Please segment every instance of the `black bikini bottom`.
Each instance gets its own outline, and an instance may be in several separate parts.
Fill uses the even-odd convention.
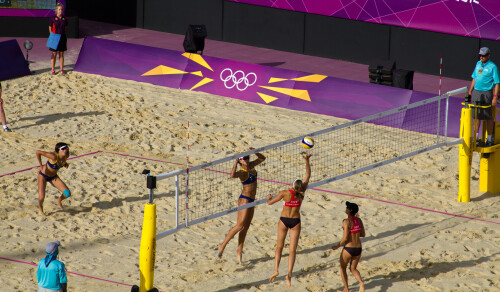
[[[361,255],[362,251],[362,248],[360,247],[344,247],[344,251],[345,249],[350,255],[354,257],[357,256]]]
[[[290,229],[294,227],[301,222],[300,219],[301,218],[294,218],[280,217],[280,219],[286,227]]]

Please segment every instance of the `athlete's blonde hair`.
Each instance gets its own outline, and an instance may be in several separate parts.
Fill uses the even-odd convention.
[[[60,6],[63,10],[64,12],[64,5],[61,3],[59,2],[56,4],[55,11],[57,15],[57,11]]]
[[[293,183],[293,189],[296,193],[298,198],[300,198],[302,200],[304,197],[304,192],[302,190],[303,183],[302,180],[298,179],[296,179]]]

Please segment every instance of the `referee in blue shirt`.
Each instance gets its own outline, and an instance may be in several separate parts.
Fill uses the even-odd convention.
[[[490,50],[486,47],[482,47],[479,52],[480,59],[476,64],[475,68],[472,74],[472,81],[469,90],[469,95],[472,96],[471,100],[473,104],[484,106],[491,105],[492,107],[483,109],[484,108],[477,108],[477,118],[479,121],[477,124],[476,130],[478,141],[479,139],[479,125],[481,124],[481,120],[487,120],[487,138],[486,147],[493,145],[493,139],[492,135],[493,131],[493,121],[492,108],[496,106],[500,87],[499,83],[500,83],[499,75],[497,66],[490,60]]]
[[[63,262],[57,260],[59,250],[60,242],[56,241],[57,242],[51,242],[46,245],[46,257],[38,262],[37,273],[36,277],[38,281],[38,287],[37,292],[67,292],[67,279],[66,275],[65,266]]]

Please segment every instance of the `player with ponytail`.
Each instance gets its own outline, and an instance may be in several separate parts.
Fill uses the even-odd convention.
[[[309,153],[302,156],[305,160],[306,170],[306,174],[303,180],[297,179],[292,184],[292,189],[280,191],[277,196],[273,198],[272,194],[267,195],[267,202],[269,206],[283,199],[283,208],[280,219],[278,222],[278,230],[277,245],[275,253],[275,261],[274,272],[270,278],[270,283],[273,283],[278,274],[279,266],[286,236],[290,229],[290,237],[288,271],[286,278],[287,289],[291,287],[291,280],[293,268],[295,261],[297,247],[301,229],[300,210],[301,205],[304,198],[304,193],[307,188],[311,174],[311,169],[309,159],[312,154]]]

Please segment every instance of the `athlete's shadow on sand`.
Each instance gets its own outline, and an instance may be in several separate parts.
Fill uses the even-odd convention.
[[[473,267],[481,263],[486,262],[499,253],[471,260],[458,262],[430,262],[426,259],[422,259],[419,264],[423,267],[407,269],[395,272],[391,272],[387,275],[376,275],[372,277],[364,277],[365,289],[373,289],[377,291],[387,291],[394,283],[404,281],[417,281],[423,279],[435,277],[442,273],[447,273],[456,269]],[[337,257],[335,257],[335,261],[331,261],[323,263],[304,269],[299,272],[294,272],[292,280],[292,290],[293,288],[294,280],[322,270],[339,269]],[[223,292],[236,291],[261,286],[259,285],[269,284],[268,279],[258,281],[234,285],[217,291]],[[269,285],[285,285],[285,275],[281,275],[276,278],[275,283]],[[338,291],[343,289],[343,285],[337,287],[325,291]],[[351,289],[355,290],[359,288],[358,282],[351,284]],[[269,276],[273,272],[270,271]]]
[[[36,120],[35,124],[18,127],[17,129],[21,129],[55,122],[55,121],[65,119],[77,117],[91,116],[95,116],[105,114],[105,112],[95,111],[90,112],[71,113],[59,114],[50,114],[41,116],[25,117],[19,119],[20,121],[29,120]]]
[[[103,210],[108,209],[110,209],[123,206],[123,202],[129,202],[127,203],[134,202],[142,201],[146,204],[148,202],[149,198],[149,194],[146,194],[142,196],[127,197],[125,198],[114,198],[110,201],[104,201],[96,202],[92,204],[92,207],[98,208]],[[160,194],[155,194],[153,199],[157,199],[167,197],[173,197],[175,196],[175,192],[173,190],[172,192]]]
[[[423,227],[427,225],[436,224],[434,223],[426,223],[422,224],[410,224],[396,228],[396,229],[380,233],[376,237],[372,236],[365,237],[362,241],[365,243],[371,240],[379,240],[383,238],[407,232]],[[338,239],[337,241],[324,245],[302,250],[297,251],[297,255],[304,254],[308,254],[314,252],[323,251],[327,251],[331,250],[331,247],[337,243],[338,243]],[[274,261],[274,257],[267,256],[261,258],[249,260],[250,264],[254,265],[259,262],[263,262],[271,260]],[[288,250],[284,248],[282,257],[288,256]],[[365,259],[368,257],[362,257]],[[300,247],[300,241],[299,244]]]
[[[377,288],[376,291],[387,291],[394,283],[404,281],[417,281],[423,279],[433,278],[442,273],[447,273],[456,269],[463,268],[472,267],[491,260],[497,253],[490,256],[486,256],[476,259],[458,262],[430,262],[426,259],[422,259],[420,263],[423,267],[415,268],[411,268],[395,272],[391,272],[387,275],[377,275],[373,277],[368,277],[363,280],[365,284],[365,289]]]
[[[450,225],[455,226],[463,223],[463,219],[454,217],[442,220],[438,222],[434,222],[418,224],[410,224],[398,227],[394,229],[380,233],[375,236],[369,236],[362,240],[365,242],[375,240],[379,241],[385,238],[401,234],[406,234],[410,236],[418,229],[423,229],[414,240],[426,237],[434,233],[439,224],[445,224],[445,228],[449,228]],[[326,260],[324,262],[308,267],[303,271],[294,273],[294,277],[306,275],[320,271],[332,269],[338,269],[338,253],[332,254],[328,252],[332,249],[330,248],[338,242],[337,240],[332,243],[307,249],[297,251],[297,254],[307,254],[312,252],[325,251],[320,257]],[[365,260],[382,256],[393,250],[408,243],[408,237],[401,237],[401,240],[389,241],[391,246],[386,246],[389,240],[387,239],[380,243],[381,247],[377,253],[366,255],[361,258]],[[268,279],[256,282],[237,285],[218,291],[236,291],[242,289],[248,289],[249,286],[260,285],[268,282]],[[262,258],[252,259],[248,261],[252,266],[260,262],[274,261],[274,256],[267,256]],[[444,272],[450,271],[461,266],[457,266],[453,263],[440,263],[444,266],[448,265],[454,267]],[[276,277],[276,281],[285,281],[285,275]],[[287,249],[284,248],[282,258],[289,256]],[[343,289],[343,287],[339,287],[328,291],[337,291]],[[473,265],[474,261],[466,262],[465,266],[469,265]],[[429,269],[427,266],[421,270]],[[293,278],[292,280],[292,288],[293,286]],[[385,289],[380,290],[385,292]],[[432,265],[439,265],[439,263]]]
[[[98,208],[104,210],[115,208],[123,206],[123,202],[135,202],[142,201],[145,203],[147,203],[149,199],[149,194],[146,194],[142,196],[127,197],[125,198],[114,198],[110,201],[101,201],[93,203],[89,206],[69,206],[71,205],[66,206],[64,210],[60,210],[46,214],[49,216],[52,214],[62,212],[67,213],[71,215],[76,215],[82,213],[86,213],[90,212],[94,208]],[[154,197],[156,199],[167,197],[174,197],[176,192],[172,191],[172,192],[160,194],[155,194]]]

